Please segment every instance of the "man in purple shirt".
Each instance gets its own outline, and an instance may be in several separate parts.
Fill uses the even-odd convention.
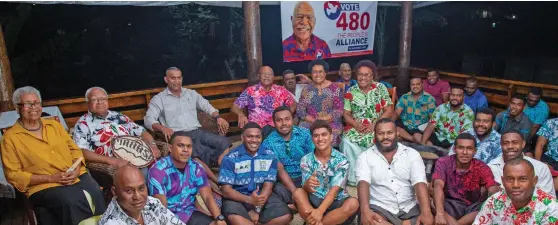
[[[447,102],[449,99],[450,86],[448,82],[443,80],[440,80],[438,71],[434,70],[430,70],[427,74],[427,79],[423,80],[423,85],[424,91],[425,91],[433,96],[436,100],[436,106],[438,106],[443,103]]]
[[[468,105],[473,111],[475,113],[479,110],[484,108],[488,108],[488,104],[487,99],[483,92],[478,89],[478,81],[476,77],[472,76],[468,78],[467,78],[465,87],[464,88],[465,94],[464,99],[464,103]]]
[[[149,170],[149,193],[154,197],[160,200],[162,204],[178,216],[182,221],[188,225],[226,225],[224,216],[222,215],[219,207],[213,197],[211,189],[207,179],[207,175],[201,163],[192,159],[192,139],[183,131],[178,131],[173,133],[170,139],[171,148],[170,154],[156,162]],[[199,192],[205,204],[211,213],[211,217],[204,213],[197,210],[195,205],[196,196]]]
[[[435,218],[436,224],[471,224],[474,220],[484,200],[481,195],[481,188],[483,187],[487,189],[490,195],[499,191],[499,185],[494,179],[491,169],[483,162],[472,157],[476,154],[476,138],[468,133],[462,133],[455,139],[455,155],[446,156],[439,159],[436,163],[435,171],[432,177],[434,188],[434,202],[436,210],[436,214]]]

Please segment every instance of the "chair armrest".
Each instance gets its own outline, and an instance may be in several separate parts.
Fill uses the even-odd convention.
[[[108,164],[95,162],[88,162],[86,167],[90,170],[92,170],[98,172],[103,173],[110,176],[111,177],[113,177],[116,169],[112,166]]]

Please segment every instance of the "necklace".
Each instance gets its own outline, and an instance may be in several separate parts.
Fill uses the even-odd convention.
[[[26,128],[20,119],[19,121],[18,119],[18,123],[26,130],[32,132],[39,131],[42,127],[42,122],[43,121],[39,120],[39,124],[38,128],[32,129]]]

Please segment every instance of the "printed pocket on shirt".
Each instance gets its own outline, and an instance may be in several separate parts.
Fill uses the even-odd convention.
[[[254,161],[254,167],[255,165],[254,171],[259,172],[264,172],[269,171],[269,170],[271,166],[272,160],[267,160],[259,159]]]
[[[237,174],[250,172],[251,170],[251,161],[243,161],[241,162],[235,163],[235,173]]]

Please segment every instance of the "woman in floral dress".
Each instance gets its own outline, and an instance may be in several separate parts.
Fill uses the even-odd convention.
[[[343,103],[342,97],[343,89],[339,87],[338,83],[332,82],[326,79],[326,74],[329,69],[329,65],[324,60],[314,60],[309,64],[309,68],[313,82],[313,83],[305,86],[301,93],[301,97],[297,106],[297,115],[300,119],[300,123],[299,126],[309,128],[314,121],[318,119],[329,121],[333,130],[333,146],[338,146],[340,142],[340,136],[342,132],[342,125]]]

